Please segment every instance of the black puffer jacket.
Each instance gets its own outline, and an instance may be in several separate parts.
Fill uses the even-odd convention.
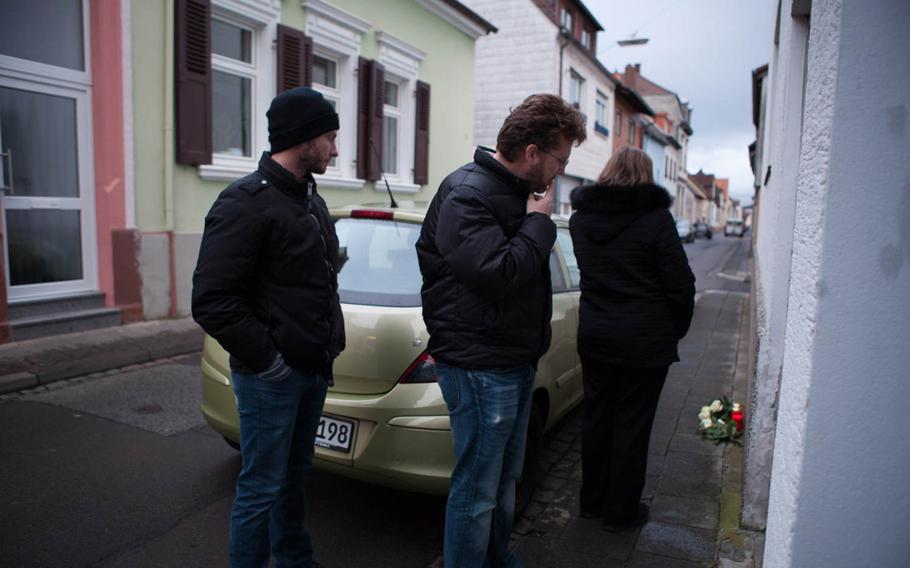
[[[430,334],[429,351],[434,357],[447,364],[469,369],[504,368],[536,363],[549,346],[552,303],[549,258],[556,236],[556,227],[546,214],[526,213],[526,203],[530,191],[527,182],[513,175],[495,159],[488,149],[477,148],[473,162],[453,172],[442,183],[428,210],[416,247],[424,283],[422,289],[423,316]]]
[[[290,367],[303,371],[326,373],[330,379],[331,363],[344,348],[344,327],[337,290],[338,244],[333,222],[311,176],[301,182],[266,155],[261,158],[257,171],[233,183],[220,194],[207,216],[193,286],[192,309],[194,319],[231,354],[231,368],[240,372],[261,372],[270,366],[279,352]]]
[[[581,295],[578,342],[579,354],[609,364],[630,367],[664,366],[679,360],[676,343],[686,334],[692,318],[694,303],[694,278],[669,209],[672,200],[666,190],[656,185],[625,187],[591,185],[578,188],[570,195],[577,212],[570,218],[570,230],[581,273]]]

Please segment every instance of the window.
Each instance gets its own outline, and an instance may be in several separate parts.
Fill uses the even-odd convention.
[[[400,85],[396,82],[385,80],[384,87],[383,126],[382,165],[382,172],[390,174],[399,175],[399,142],[401,134],[400,129],[401,118]]]
[[[572,12],[565,6],[560,6],[560,24],[562,28],[570,33],[572,33],[574,29],[574,20]]]
[[[306,21],[305,32],[313,41],[312,87],[321,93],[339,113],[339,130],[336,144],[338,155],[331,163],[324,174],[316,176],[317,182],[326,187],[357,190],[364,186],[364,181],[356,177],[357,142],[358,138],[357,115],[358,95],[356,73],[361,46],[362,35],[372,28],[369,23],[353,15],[341,12],[324,1],[302,0],[299,4],[306,8]]]
[[[317,88],[322,86],[323,90],[329,90],[328,94],[324,92],[323,95],[333,96],[333,101],[337,101],[337,72],[338,64],[336,60],[323,57],[319,55],[314,55],[313,60],[313,83]]]
[[[253,158],[252,135],[253,131],[252,95],[256,79],[256,67],[252,46],[255,31],[231,21],[213,18],[211,26],[212,42],[212,148],[213,154]]]
[[[635,120],[633,116],[628,119],[628,141],[631,145],[635,143]]]
[[[575,290],[580,287],[580,269],[574,251],[573,244],[570,233],[567,229],[560,228],[557,232],[557,241],[564,257],[568,271],[569,279],[569,288]]]
[[[377,32],[376,36],[379,47],[378,61],[384,68],[384,81],[382,89],[383,106],[381,170],[385,173],[392,191],[410,193],[416,193],[427,180],[428,133],[429,87],[418,80],[419,69],[426,53],[385,32]],[[384,183],[375,183],[374,190],[385,192]],[[425,122],[417,119],[422,111]],[[417,95],[423,91],[423,98]]]
[[[340,83],[338,71],[341,66],[339,58],[326,56],[314,53],[313,57],[312,78],[312,89],[319,91],[337,112],[341,104],[342,93],[339,87]],[[339,175],[338,156],[332,159],[327,168],[326,175]],[[342,136],[353,134],[339,130],[336,140],[336,147],[342,148]]]
[[[420,224],[364,219],[339,219],[335,226],[339,242],[339,255],[343,261],[338,273],[338,291],[341,301],[347,303],[386,306],[421,306],[420,290],[422,282],[415,246],[420,233]]]
[[[622,110],[617,110],[615,114],[615,119],[614,123],[616,131],[616,136],[620,136],[622,133]]]
[[[566,292],[567,288],[562,266],[559,259],[559,255],[555,247],[551,251],[549,261],[549,265],[550,271],[552,292],[557,293]]]
[[[596,92],[595,111],[595,131],[600,133],[606,136],[609,135],[609,130],[607,126],[607,112],[608,96],[599,91]]]
[[[224,181],[233,180],[255,169],[261,152],[269,148],[265,114],[274,95],[276,82],[273,44],[275,40],[278,9],[261,0],[254,1],[262,6],[256,10],[235,10],[237,3],[225,0],[212,0],[211,15],[206,27],[209,35],[208,41],[196,35],[201,21],[186,29],[187,36],[183,40],[189,46],[198,46],[200,41],[209,46],[208,58],[211,71],[211,91],[198,89],[192,82],[186,81],[177,102],[189,95],[182,113],[178,111],[178,133],[183,128],[188,146],[177,148],[178,163],[198,164],[198,174],[202,179]],[[191,133],[198,130],[198,116],[205,111],[211,115],[211,131],[209,140],[201,135],[195,141]]]
[[[586,49],[591,49],[591,35],[589,31],[585,29],[581,31],[580,42]]]
[[[573,69],[570,70],[569,91],[569,95],[568,100],[575,108],[580,109],[583,107],[583,94],[584,78]]]

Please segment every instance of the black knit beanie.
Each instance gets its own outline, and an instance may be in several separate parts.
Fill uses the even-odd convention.
[[[321,135],[330,131],[339,129],[339,118],[333,107],[319,92],[307,87],[298,87],[281,93],[273,99],[267,114],[270,146],[273,154]]]

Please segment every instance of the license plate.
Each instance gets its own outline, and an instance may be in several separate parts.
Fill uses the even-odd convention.
[[[344,452],[346,453],[350,451],[355,429],[355,422],[326,416],[322,416],[319,423],[316,434],[315,445],[324,448]]]

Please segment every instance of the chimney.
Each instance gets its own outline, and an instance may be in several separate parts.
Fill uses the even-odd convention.
[[[635,65],[629,64],[626,65],[624,74],[623,78],[626,85],[634,90],[637,88],[637,80],[640,73],[640,69],[641,65],[640,63],[633,64]]]

